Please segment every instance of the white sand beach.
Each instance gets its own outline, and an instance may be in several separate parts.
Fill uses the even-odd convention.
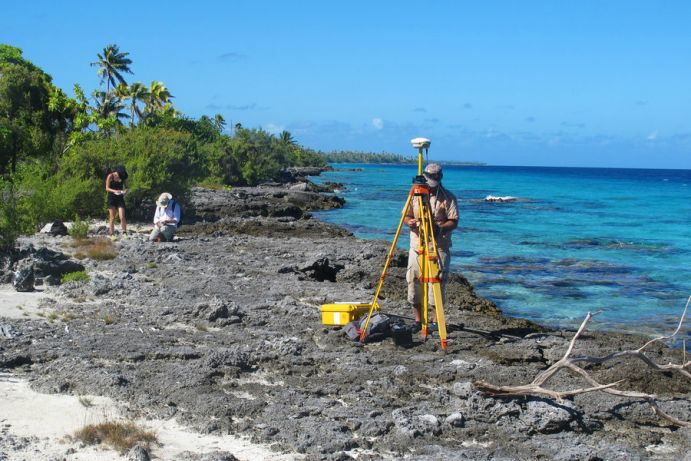
[[[75,432],[87,425],[110,421],[123,420],[123,411],[119,405],[111,399],[97,396],[76,396],[56,394],[41,394],[30,389],[28,382],[3,372],[0,376],[0,459],[35,461],[46,461],[63,458],[68,461],[126,461],[128,457],[104,446],[90,447],[73,438]],[[259,460],[284,461],[302,459],[297,455],[281,455],[273,452],[268,448],[231,435],[221,436],[199,434],[183,427],[173,420],[153,420],[137,419],[136,424],[155,433],[160,445],[153,447],[151,454],[161,460],[178,460],[183,452],[199,453],[227,451],[241,460]],[[3,452],[8,452],[10,458],[2,458]]]

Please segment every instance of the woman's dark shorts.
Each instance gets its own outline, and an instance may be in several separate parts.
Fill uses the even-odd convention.
[[[108,203],[108,207],[111,208],[125,208],[125,204],[124,197],[120,195],[110,194],[109,192],[107,201]]]

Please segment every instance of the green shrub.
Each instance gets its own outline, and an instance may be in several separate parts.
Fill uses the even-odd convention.
[[[128,172],[128,192],[125,198],[128,210],[128,219],[150,219],[153,212],[155,198],[162,192],[168,192],[178,199],[184,199],[190,187],[198,182],[206,173],[196,141],[190,133],[163,128],[141,126],[130,129],[123,129],[110,138],[90,140],[72,148],[63,158],[58,176],[62,182],[70,178],[76,178],[85,184],[84,194],[75,195],[75,199],[84,199],[80,202],[91,209],[91,215],[105,213],[105,196],[104,185],[109,169],[117,165],[124,165]],[[95,199],[87,203],[86,199]]]
[[[229,190],[233,187],[224,184],[222,178],[213,177],[209,177],[199,182],[196,186],[202,187],[207,189],[218,190]]]
[[[75,282],[84,281],[88,281],[90,278],[88,274],[84,271],[75,271],[77,272],[72,272],[64,274],[61,278],[61,283]]]
[[[89,225],[88,221],[82,221],[76,214],[71,227],[69,230],[69,235],[73,238],[77,240],[84,239],[87,237]]]
[[[17,225],[17,211],[15,191],[12,183],[1,178],[0,179],[0,251],[14,248],[16,240],[20,233],[20,230]]]
[[[41,224],[59,219],[59,212],[51,203],[51,193],[55,185],[55,180],[49,173],[49,169],[46,164],[42,164],[36,161],[24,163],[19,165],[13,179],[15,189],[16,219],[16,225],[21,233],[26,234],[35,232]]]

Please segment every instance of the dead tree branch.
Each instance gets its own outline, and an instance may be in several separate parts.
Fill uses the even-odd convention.
[[[591,313],[589,312],[571,341],[563,357],[558,361],[537,375],[530,384],[515,386],[498,386],[482,381],[477,381],[473,384],[480,391],[495,397],[505,397],[535,395],[541,395],[553,398],[559,401],[565,398],[589,392],[600,391],[621,397],[641,399],[648,403],[656,415],[669,421],[678,426],[691,427],[691,422],[680,420],[664,412],[657,404],[658,395],[614,389],[622,380],[607,384],[601,384],[591,377],[587,371],[580,367],[577,363],[601,364],[622,357],[636,357],[652,368],[659,371],[676,371],[686,377],[691,379],[691,374],[688,370],[691,366],[691,360],[687,360],[685,340],[683,344],[683,356],[681,365],[670,363],[663,365],[658,364],[645,355],[644,350],[653,343],[673,339],[680,331],[685,321],[691,299],[690,295],[676,329],[671,335],[657,337],[647,342],[638,349],[616,352],[603,357],[571,357],[576,341],[585,330],[592,317],[600,312]],[[545,383],[561,369],[566,369],[582,377],[592,387],[575,389],[566,391],[557,391],[544,387]]]

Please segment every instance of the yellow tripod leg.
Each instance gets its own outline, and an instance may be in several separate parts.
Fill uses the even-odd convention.
[[[422,196],[418,196],[419,223],[418,228],[418,233],[420,245],[418,250],[419,280],[422,290],[422,302],[420,316],[421,314],[421,338],[426,341],[429,319],[428,313],[429,309],[429,286],[425,281],[429,276],[429,261],[428,254],[429,248],[428,241],[430,233],[430,222],[428,218],[429,214],[426,211],[426,203]]]
[[[384,282],[386,274],[398,241],[408,208],[411,202],[412,194],[409,195],[403,208],[402,215],[400,220],[392,243],[389,250],[386,261],[379,280],[365,323],[360,333],[360,341],[363,342],[366,336],[367,328],[374,310],[379,310],[378,302],[378,298]]]
[[[421,323],[421,335],[424,341],[426,339],[429,320],[428,312],[429,308],[429,285],[424,281],[427,277],[429,269],[427,258],[427,250],[422,250],[419,255],[420,275],[420,281],[422,289]]]
[[[439,282],[435,282],[432,286],[435,303],[436,317],[442,350],[447,350],[447,333],[443,305],[442,297],[441,286]]]

